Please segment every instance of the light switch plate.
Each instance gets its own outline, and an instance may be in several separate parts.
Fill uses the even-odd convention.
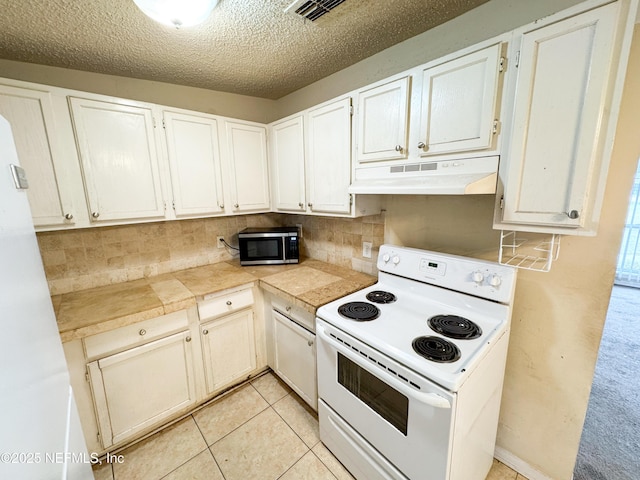
[[[365,258],[372,258],[372,242],[363,242],[362,247],[362,256]]]
[[[25,170],[20,166],[13,164],[9,164],[12,172],[14,183],[17,189],[28,189],[29,187],[28,181],[27,179]]]

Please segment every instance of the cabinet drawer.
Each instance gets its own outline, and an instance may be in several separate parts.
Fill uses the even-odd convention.
[[[84,342],[87,359],[97,358],[138,344],[144,343],[175,332],[188,328],[188,318],[186,310],[180,311],[140,322],[110,331],[85,338]]]
[[[272,296],[271,299],[272,308],[295,322],[309,331],[315,333],[315,315],[298,306],[294,306],[292,302],[287,301],[279,297]]]
[[[206,299],[198,303],[198,312],[201,321],[213,318],[233,312],[253,305],[253,298],[252,289],[248,288],[243,290],[228,294],[224,294],[220,296]]]

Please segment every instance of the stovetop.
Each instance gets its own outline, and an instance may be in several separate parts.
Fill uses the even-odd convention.
[[[510,305],[426,283],[424,278],[418,280],[383,271],[397,269],[399,263],[420,263],[424,257],[438,269],[444,269],[442,261],[447,260],[446,269],[456,275],[457,281],[451,277],[443,281],[450,286],[458,281],[464,284],[462,290],[489,287],[491,291],[497,288],[479,284],[473,278],[479,267],[464,259],[467,274],[461,276],[451,262],[457,262],[457,258],[431,252],[411,251],[406,256],[404,249],[393,248],[393,252],[401,257],[401,261],[386,267],[383,255],[389,252],[390,246],[382,246],[379,264],[380,270],[378,283],[320,307],[316,313],[319,318],[429,379],[455,392],[493,344],[509,330]],[[469,338],[453,338],[443,335],[429,326],[429,319],[438,316],[458,316],[476,326],[478,331],[471,334]],[[416,341],[432,347],[442,341],[448,350],[452,344],[457,351],[449,361],[434,361],[415,351],[412,345],[419,337],[431,337],[427,340]],[[370,305],[380,312],[373,319],[355,320],[347,318],[339,311],[341,307],[352,302],[360,308]],[[502,292],[497,292],[501,298],[512,298],[513,279],[510,275],[510,269],[504,271],[497,265],[499,274],[506,274]],[[396,299],[385,303],[376,303],[366,298],[388,297]],[[405,268],[411,272],[414,268],[410,265]],[[488,262],[480,262],[480,266],[486,266]],[[453,318],[445,317],[445,324]],[[464,325],[461,330],[466,331],[468,326]],[[488,296],[493,296],[495,292],[490,292]]]

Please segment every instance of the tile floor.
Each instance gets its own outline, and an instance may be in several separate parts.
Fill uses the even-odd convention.
[[[179,422],[120,452],[123,463],[104,463],[94,468],[95,480],[297,480],[349,480],[353,478],[320,441],[317,416],[296,394],[270,372],[255,379],[228,395],[205,406]],[[525,478],[496,460],[487,480],[526,480]]]

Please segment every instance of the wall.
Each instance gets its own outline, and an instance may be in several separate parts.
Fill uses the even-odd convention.
[[[302,224],[303,231],[301,255],[348,267],[361,272],[374,274],[377,251],[383,240],[384,228],[384,215],[348,219],[267,213],[263,214],[163,222],[38,233],[37,237],[50,290],[53,295],[138,279],[198,266],[230,260],[236,257],[234,250],[216,248],[216,236],[223,236],[230,245],[237,245],[237,232],[248,227],[265,227]],[[362,241],[373,242],[372,259],[362,258]]]
[[[321,80],[279,99],[273,120],[279,119],[348,92],[463,48],[506,32],[579,3],[581,0],[492,0],[448,22],[396,45]]]
[[[0,59],[0,78],[7,78],[101,94],[170,106],[265,123],[272,119],[276,101],[253,97],[152,81],[86,72],[62,68],[18,62]]]
[[[549,273],[519,270],[512,320],[512,328],[497,444],[552,479],[571,480],[590,392],[596,360],[615,272],[616,258],[620,246],[628,200],[640,151],[640,139],[637,134],[637,113],[640,108],[640,27],[636,27],[598,235],[590,238],[563,237],[560,256]],[[388,202],[385,240],[417,248],[438,249],[459,253],[483,251],[482,257],[497,257],[498,233],[492,231],[492,200],[475,197],[446,198],[445,197],[392,197]]]

